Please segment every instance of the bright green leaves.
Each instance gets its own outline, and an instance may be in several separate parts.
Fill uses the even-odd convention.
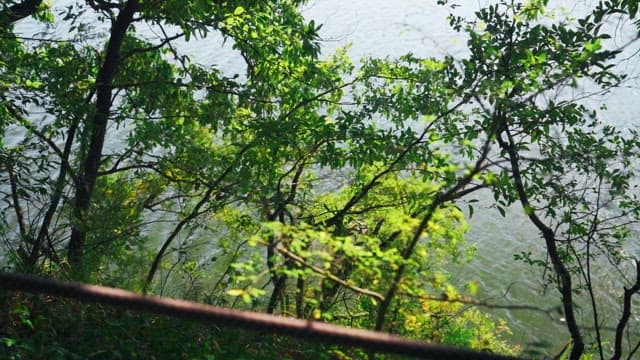
[[[394,272],[405,266],[407,271],[400,285],[405,293],[422,293],[425,288],[445,288],[448,283],[443,279],[434,283],[434,272],[449,261],[464,260],[473,254],[472,249],[465,249],[463,235],[467,228],[460,210],[449,204],[436,211],[421,235],[423,239],[407,260],[403,255],[416,232],[422,215],[431,204],[438,186],[420,175],[420,169],[408,170],[401,175],[396,172],[383,176],[378,175],[385,168],[380,163],[356,170],[350,175],[355,181],[332,193],[324,192],[316,196],[308,194],[300,204],[293,203],[287,216],[292,216],[295,210],[296,218],[305,220],[288,225],[282,221],[263,223],[263,230],[251,237],[252,245],[273,249],[274,254],[271,258],[270,273],[282,279],[291,279],[290,291],[296,282],[305,284],[294,307],[292,299],[281,299],[291,312],[310,314],[312,309],[319,310],[322,317],[330,319],[337,314],[367,310],[370,302],[379,303],[392,281]],[[260,267],[247,268],[243,259],[239,265],[243,270],[243,281],[254,280],[254,284],[245,281],[243,287],[259,287],[265,280],[265,269]],[[359,303],[343,306],[327,306],[337,294],[329,289],[338,283],[343,290],[363,298]],[[363,195],[359,194],[371,184],[375,184]],[[245,296],[247,292],[233,291],[238,296]]]
[[[551,218],[567,244],[586,239],[610,256],[621,253],[621,244],[631,236],[622,219],[640,214],[640,204],[632,189],[639,136],[601,125],[585,106],[552,94],[561,86],[581,86],[585,79],[612,86],[620,80],[608,63],[613,56],[596,15],[566,27],[544,18],[546,1],[499,2],[477,12],[477,23],[451,18],[452,23],[468,33],[469,56],[461,60],[406,56],[396,59],[366,59],[356,71],[343,48],[321,61],[317,24],[300,16],[299,1],[255,2],[141,1],[134,22],[139,31],[147,25],[161,33],[160,25],[180,34],[156,36],[130,30],[123,41],[114,82],[106,138],[109,151],[102,154],[96,190],[84,225],[90,230],[86,257],[96,273],[105,277],[138,278],[149,262],[146,252],[160,247],[161,288],[222,305],[268,306],[271,311],[325,319],[347,318],[362,326],[372,326],[374,314],[392,286],[397,286],[389,312],[398,310],[394,325],[403,333],[483,349],[497,344],[469,328],[497,331],[498,327],[472,310],[457,318],[460,306],[432,301],[429,294],[442,292],[444,300],[461,299],[442,267],[452,261],[465,262],[474,252],[463,243],[467,225],[454,202],[486,187],[494,191],[494,206],[505,217],[509,206],[527,196],[523,214]],[[27,47],[9,37],[0,44],[0,118],[25,127],[25,141],[1,156],[14,162],[21,174],[19,200],[39,207],[30,221],[37,225],[47,209],[48,190],[55,187],[68,204],[70,186],[76,185],[84,150],[89,141],[96,73],[102,64],[105,43],[84,41],[86,28],[75,22],[94,8],[78,3],[62,21],[76,27],[71,40]],[[228,78],[217,67],[194,64],[175,41],[179,38],[212,47],[209,34],[218,34],[244,60],[246,73]],[[54,249],[64,245],[67,207],[55,209],[60,227],[49,229]],[[608,219],[596,210],[605,198],[616,208]],[[106,25],[119,8],[96,10]],[[47,116],[28,116],[31,104]],[[63,173],[58,184],[50,180],[53,173]],[[180,276],[191,279],[190,284],[182,284]],[[65,156],[59,144],[68,144]],[[7,241],[21,246],[20,238]]]
[[[281,2],[277,8],[264,4],[254,4],[250,6],[239,6],[224,14],[224,18],[219,26],[224,34],[232,38],[234,48],[241,52],[247,63],[249,77],[256,77],[264,81],[266,85],[277,86],[276,78],[283,75],[300,79],[308,66],[319,53],[319,48],[317,42],[317,28],[313,22],[306,23],[297,10],[296,3],[292,2]]]
[[[211,31],[211,27],[216,25],[220,19],[220,12],[224,11],[226,7],[222,6],[210,1],[201,0],[187,1],[188,2],[176,0],[171,1],[155,0],[147,0],[145,1],[140,1],[140,11],[142,18],[152,23],[161,21],[169,24],[178,26],[182,31],[186,40],[189,41],[195,36],[201,38],[205,38]]]
[[[121,50],[124,55],[123,61],[114,81],[114,88],[124,90],[126,102],[125,107],[130,106],[132,111],[138,111],[147,116],[159,112],[165,115],[175,115],[180,113],[181,108],[188,108],[194,104],[189,98],[191,94],[181,88],[175,79],[176,68],[164,59],[161,51],[145,51],[145,49],[152,48],[153,44],[139,40],[131,34],[125,38]]]
[[[521,9],[520,14],[524,15],[525,19],[528,21],[538,20],[537,19],[545,14],[545,8],[549,0],[529,0],[523,4]]]
[[[466,308],[463,303],[448,302],[446,298],[454,299],[458,297],[453,288],[444,293],[442,299],[429,299],[419,300],[419,309],[411,308],[408,303],[406,308],[400,310],[400,315],[403,319],[404,335],[430,339],[435,342],[481,350],[489,350],[503,354],[517,354],[519,350],[508,345],[506,341],[501,339],[501,335],[511,334],[504,321],[496,321],[474,308]]]
[[[91,50],[87,48],[77,48],[70,44],[61,43],[57,44],[45,44],[35,49],[21,55],[21,58],[14,59],[15,63],[22,66],[13,70],[20,80],[15,82],[12,91],[14,98],[24,104],[32,104],[43,107],[51,111],[65,114],[69,117],[78,116],[86,111],[85,100],[87,94],[94,88],[93,79],[95,75],[95,65],[97,60]],[[68,120],[58,119],[59,124],[68,124]]]
[[[242,15],[245,11],[243,7],[242,6],[238,6],[234,11],[233,14],[234,16],[238,16]]]
[[[598,38],[593,41],[588,41],[584,43],[585,55],[586,56],[593,54],[602,49],[601,40],[601,38]]]
[[[45,23],[53,23],[54,21],[54,16],[52,12],[51,13],[52,0],[47,0],[41,2],[36,11],[33,15],[35,19]]]
[[[525,13],[535,12],[536,16],[543,14],[534,9],[543,9],[544,2],[532,1],[513,9],[505,3],[496,4],[481,10],[477,14],[479,20],[488,25],[482,30],[476,30],[471,26],[466,27],[470,37],[469,45],[472,52],[470,60],[465,63],[466,68],[465,73],[467,78],[472,78],[478,75],[486,76],[487,81],[477,89],[481,95],[489,95],[493,102],[499,102],[501,98],[512,98],[524,93],[543,92],[560,83],[573,83],[582,76],[590,76],[584,69],[594,65],[604,67],[606,60],[611,58],[612,52],[602,51],[600,41],[609,35],[599,33],[599,26],[587,18],[579,20],[586,28],[577,30],[570,27],[555,25],[545,26],[531,20],[511,22],[512,17],[518,18],[517,9]],[[593,74],[599,82],[615,81],[616,77],[608,71]],[[499,84],[510,81],[509,92],[505,93],[505,87]]]
[[[321,289],[314,285],[325,279],[343,281],[357,288],[364,288],[375,291],[379,286],[383,285],[384,269],[396,268],[403,261],[396,249],[390,248],[385,249],[380,247],[380,240],[361,232],[346,236],[338,236],[322,230],[318,230],[306,224],[300,224],[296,226],[288,226],[281,223],[267,223],[265,227],[266,231],[261,233],[260,240],[254,239],[257,244],[266,245],[271,241],[275,241],[280,260],[276,267],[278,273],[303,279],[309,283],[307,297],[311,300],[321,297]],[[362,224],[353,223],[349,225],[354,228]],[[350,267],[348,273],[344,272],[346,266]]]
[[[87,215],[86,226],[91,229],[87,241],[87,246],[92,250],[87,252],[84,265],[89,273],[94,269],[116,266],[121,268],[117,278],[131,286],[139,286],[139,279],[143,273],[142,264],[147,256],[145,247],[149,239],[142,231],[145,220],[143,216],[146,207],[152,206],[166,190],[164,182],[161,177],[151,174],[133,176],[122,173],[106,176],[101,176],[96,186],[96,200]],[[136,267],[126,266],[132,263],[140,264]]]

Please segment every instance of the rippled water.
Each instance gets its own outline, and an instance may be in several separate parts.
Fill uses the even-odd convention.
[[[450,10],[435,5],[436,1],[416,0],[385,1],[381,0],[318,0],[304,7],[304,14],[318,23],[324,24],[321,32],[324,42],[324,52],[328,54],[338,47],[351,44],[349,54],[356,59],[367,56],[382,57],[396,57],[409,52],[419,56],[432,56],[439,57],[445,54],[460,57],[465,54],[465,38],[448,27],[446,17]],[[530,267],[513,260],[513,255],[522,251],[543,252],[543,243],[537,231],[526,220],[519,208],[513,207],[507,217],[503,219],[496,210],[488,207],[489,202],[482,195],[471,220],[471,229],[468,234],[468,241],[478,247],[477,255],[468,268],[462,270],[454,270],[460,283],[475,279],[481,286],[480,298],[495,303],[523,304],[551,308],[560,305],[558,296],[553,289],[543,292],[541,286],[541,274]],[[547,314],[528,311],[507,311],[497,310],[496,314],[506,318],[514,331],[513,339],[520,343],[545,341],[557,348],[569,338],[560,313],[552,312],[553,322]],[[602,114],[605,120],[622,127],[635,127],[638,123],[634,115],[640,113],[640,87],[632,80],[627,87],[590,99],[595,107],[602,102],[609,104],[609,110]],[[184,43],[180,46],[202,64],[215,64],[229,74],[244,72],[241,58],[214,36],[207,38],[205,47],[201,42]],[[621,69],[633,76],[640,74],[640,61],[632,56],[637,48],[627,49],[630,58]],[[589,8],[593,1],[563,1],[558,3],[565,6],[576,15]],[[481,5],[490,1],[463,1],[464,5],[455,12],[469,16]],[[27,34],[33,31],[33,23],[25,20],[17,29]],[[618,31],[616,39],[622,44],[630,34]],[[55,2],[55,6],[64,6],[73,2],[68,0]],[[150,29],[138,28],[139,33],[152,35]],[[615,310],[615,298],[610,294],[610,308]],[[66,29],[56,29],[63,34]],[[95,27],[98,32],[105,29]]]
[[[544,250],[544,244],[537,231],[527,220],[519,207],[513,207],[505,219],[494,209],[489,208],[490,196],[481,194],[479,203],[470,222],[471,227],[467,237],[468,241],[477,246],[477,255],[468,268],[455,271],[461,284],[472,279],[481,284],[480,298],[492,303],[530,305],[553,310],[548,314],[532,311],[517,311],[495,310],[496,314],[507,319],[514,333],[512,339],[522,344],[546,343],[553,349],[557,349],[569,339],[561,313],[555,310],[561,304],[557,292],[551,288],[544,291],[542,285],[542,273],[525,264],[514,260],[513,255],[525,251],[541,254]],[[410,52],[420,56],[436,56],[451,55],[458,58],[465,55],[465,38],[448,27],[446,18],[450,10],[435,5],[435,1],[404,0],[400,1],[344,1],[325,0],[316,2],[305,11],[307,15],[325,24],[321,33],[327,41],[325,45],[329,49],[351,43],[351,53],[354,58],[366,56],[382,57],[386,56],[395,57]],[[627,87],[602,95],[594,96],[589,100],[592,106],[597,107],[602,103],[609,104],[609,110],[601,114],[605,120],[623,128],[635,127],[640,123],[634,115],[640,113],[639,88],[637,81],[630,81]],[[593,5],[594,1],[552,1],[550,5],[559,11],[565,11],[577,16]],[[640,61],[634,56],[637,46],[626,50],[629,58],[619,69],[633,77],[640,74]],[[606,299],[610,309],[605,309],[605,314],[618,316],[616,301],[605,280],[600,292]],[[456,10],[456,14],[470,16],[481,5],[492,3],[488,1],[468,1]],[[617,27],[616,42],[621,45],[632,36],[621,24],[611,24],[612,28]],[[577,315],[589,319],[590,313],[585,309]]]

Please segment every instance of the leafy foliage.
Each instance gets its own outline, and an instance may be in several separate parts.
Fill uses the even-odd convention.
[[[474,255],[463,241],[467,226],[459,206],[483,189],[493,192],[495,208],[504,216],[516,203],[540,232],[547,252],[542,258],[525,251],[514,256],[547,272],[546,283],[558,288],[572,343],[570,358],[577,359],[585,352],[584,324],[574,316],[583,289],[593,316],[595,347],[602,359],[606,350],[600,327],[593,264],[608,263],[618,271],[632,258],[624,251],[640,215],[635,168],[640,140],[636,129],[621,129],[601,121],[597,112],[563,91],[590,84],[606,91],[625,81],[613,62],[622,50],[614,48],[604,24],[615,15],[635,19],[638,5],[628,1],[603,1],[586,16],[561,24],[546,13],[547,1],[498,1],[478,11],[474,20],[450,15],[451,27],[467,35],[469,53],[464,59],[419,58],[411,54],[395,59],[366,59],[356,68],[342,49],[320,60],[319,25],[304,19],[297,8],[304,1],[131,1],[87,1],[53,14],[39,4],[24,15],[69,27],[65,34],[48,38],[18,38],[11,29],[15,7],[3,6],[0,51],[0,134],[11,133],[16,141],[0,143],[0,179],[3,183],[0,233],[10,264],[14,269],[111,284],[159,294],[185,297],[220,305],[341,323],[482,350],[518,353],[498,336],[508,330],[473,307],[468,310],[445,269],[449,263],[463,263]],[[61,357],[73,357],[66,344],[45,349],[52,336],[42,324],[71,314],[67,303],[17,305],[9,300],[2,312],[13,319],[3,332],[5,349],[21,347],[23,356],[54,351]],[[137,340],[114,343],[140,326],[151,329],[155,318],[113,314],[109,309],[84,307],[80,311],[88,322],[74,330],[54,327],[94,349],[92,330],[114,335],[103,350],[126,357],[149,355],[151,350]],[[212,58],[210,66],[194,62],[179,43],[211,44],[221,40],[244,64],[243,74],[226,74]],[[618,358],[638,280],[622,278],[617,285],[624,286],[622,315],[612,344]],[[171,340],[166,350],[195,357],[219,354],[221,347],[196,348],[193,342]],[[93,324],[109,317],[108,329],[95,330]],[[107,31],[95,37],[90,24],[102,25]],[[24,340],[33,330],[46,340]],[[201,336],[201,329],[190,328],[184,332]],[[165,344],[165,333],[150,337]],[[217,340],[202,334],[209,347]],[[253,355],[238,347],[235,355]]]

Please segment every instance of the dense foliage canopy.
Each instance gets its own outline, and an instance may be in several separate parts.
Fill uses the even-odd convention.
[[[467,226],[463,210],[472,217],[475,195],[490,192],[502,217],[519,208],[536,228],[546,251],[543,258],[524,250],[515,257],[544,272],[546,284],[557,288],[570,340],[561,355],[575,360],[584,354],[617,358],[637,356],[639,329],[628,324],[634,296],[640,289],[640,266],[631,251],[640,215],[637,170],[640,140],[637,130],[603,122],[598,113],[570,91],[588,86],[602,92],[624,84],[627,78],[614,67],[622,51],[639,37],[621,45],[608,33],[610,20],[635,20],[638,6],[634,0],[602,1],[583,17],[560,16],[546,0],[496,1],[467,19],[456,16],[454,3],[449,24],[468,38],[466,57],[420,58],[410,54],[397,59],[366,59],[354,66],[344,49],[321,56],[319,25],[300,15],[301,0],[255,1],[83,1],[52,11],[43,1],[23,0],[0,4],[0,217],[1,261],[12,270],[107,284],[148,293],[181,297],[213,304],[375,329],[426,340],[510,354],[522,350],[499,337],[508,327],[472,306],[477,283],[455,287],[446,265],[471,260],[474,249],[463,242]],[[62,357],[119,352],[121,357],[146,357],[155,346],[138,339],[119,342],[119,331],[139,327],[171,349],[195,357],[230,356],[234,336],[216,333],[200,337],[202,329],[176,330],[194,336],[169,340],[156,328],[167,321],[121,314],[105,309],[4,294],[1,310],[6,321],[0,328],[0,350],[18,357],[57,351]],[[620,310],[615,318],[600,319],[601,300],[594,290],[600,280],[594,264],[608,272],[619,271]],[[225,43],[243,63],[242,73],[229,73],[213,58],[208,66],[195,62],[187,50],[190,43],[212,47]],[[102,329],[62,326],[47,333],[52,319],[65,319],[78,311],[89,325],[109,319]],[[14,26],[28,16],[42,22],[43,33],[15,33]],[[86,341],[76,354],[64,341],[80,337]],[[103,349],[91,340],[94,331],[107,334]],[[358,357],[332,348],[323,350]]]

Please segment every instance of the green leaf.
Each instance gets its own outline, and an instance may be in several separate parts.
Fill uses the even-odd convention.
[[[244,7],[240,6],[237,6],[239,7],[236,7],[233,13],[235,16],[239,16],[245,13],[245,11]]]

